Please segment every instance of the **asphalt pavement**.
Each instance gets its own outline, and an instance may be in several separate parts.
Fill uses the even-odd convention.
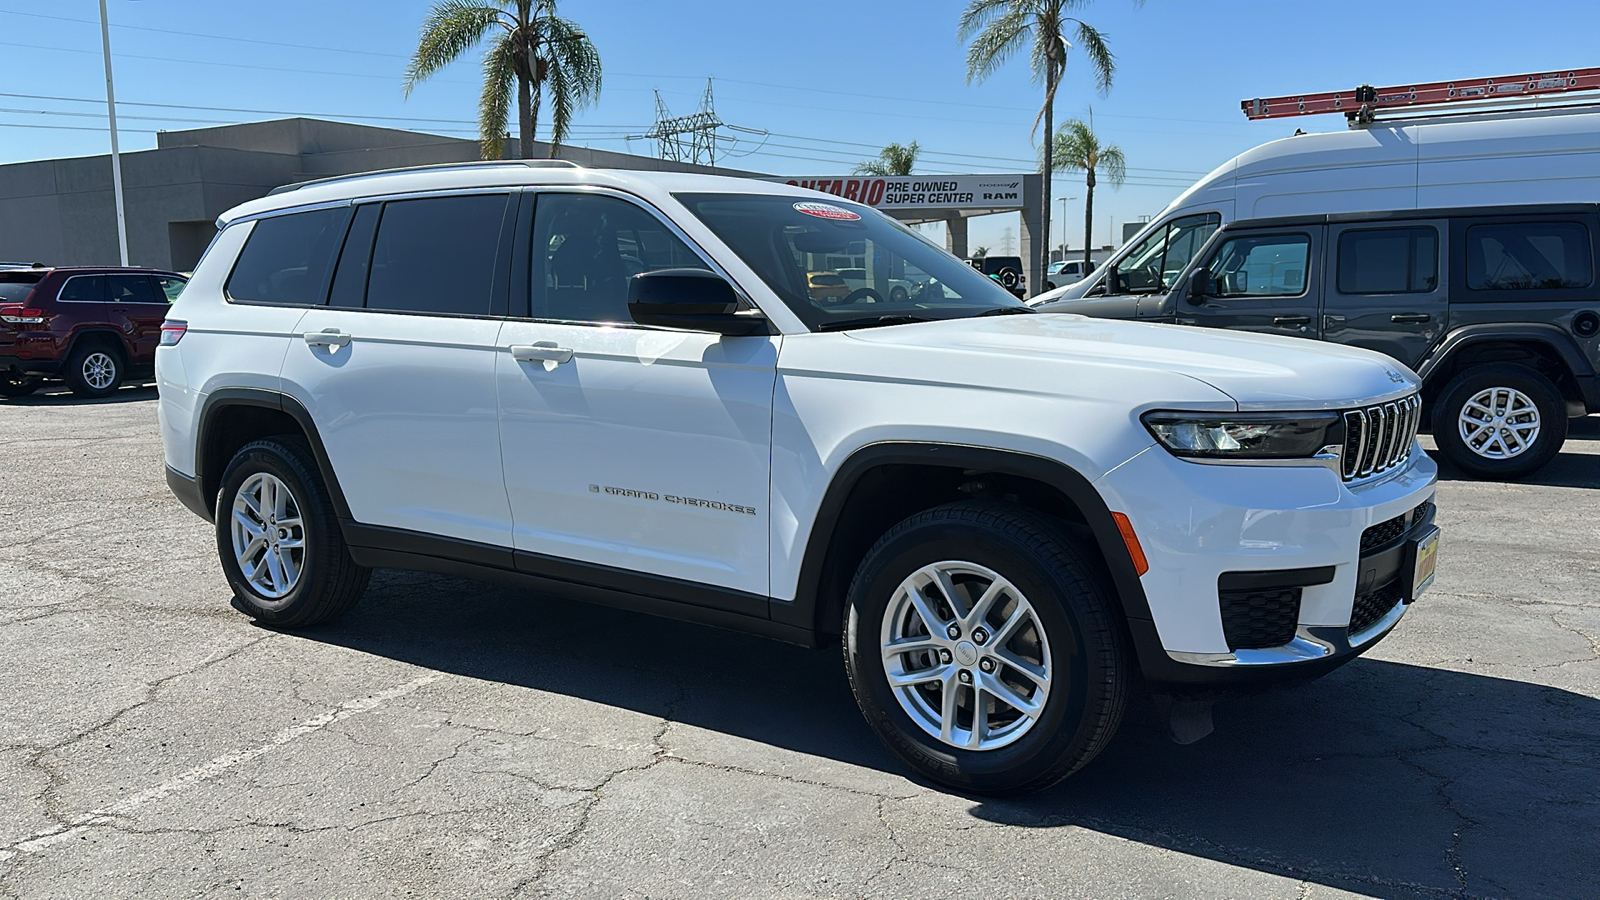
[[[1437,584],[1368,656],[1309,686],[1217,706],[1215,734],[1193,746],[1173,745],[1148,721],[1130,724],[1102,757],[1060,787],[1020,801],[961,796],[911,779],[876,742],[853,704],[838,655],[436,575],[380,571],[357,610],[337,623],[295,634],[259,628],[230,608],[210,526],[185,511],[166,490],[151,387],[88,403],[57,392],[0,404],[0,897],[243,897],[1060,898],[1600,897],[1600,416],[1581,421],[1558,461],[1524,484],[1489,484],[1447,477],[1437,495],[1443,536]]]

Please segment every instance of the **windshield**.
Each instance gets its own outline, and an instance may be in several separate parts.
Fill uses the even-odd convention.
[[[1157,228],[1116,264],[1117,284],[1121,291],[1132,293],[1162,292],[1170,289],[1194,257],[1220,225],[1220,216],[1214,212],[1175,219],[1163,227]]]
[[[675,197],[723,241],[813,330],[914,320],[969,317],[1005,307],[1027,311],[1022,303],[991,280],[905,226],[869,208],[850,203],[813,201],[793,196],[722,194],[680,194]]]

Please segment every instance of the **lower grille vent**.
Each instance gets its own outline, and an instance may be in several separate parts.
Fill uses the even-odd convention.
[[[1355,599],[1348,631],[1351,636],[1365,631],[1391,611],[1402,599],[1400,584],[1398,579],[1369,593],[1357,596]]]
[[[1302,595],[1301,587],[1251,590],[1220,590],[1219,594],[1222,623],[1229,650],[1262,649],[1282,646],[1294,640],[1298,624]]]

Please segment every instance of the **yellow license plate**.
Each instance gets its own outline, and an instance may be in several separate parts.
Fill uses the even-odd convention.
[[[1432,583],[1436,575],[1437,552],[1440,533],[1438,529],[1434,529],[1429,535],[1419,540],[1416,547],[1412,584],[1411,599],[1416,600]]]

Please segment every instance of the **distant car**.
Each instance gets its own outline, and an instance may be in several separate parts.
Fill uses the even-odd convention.
[[[1065,285],[1074,283],[1092,274],[1097,266],[1091,261],[1086,264],[1082,259],[1059,261],[1051,264],[1047,271],[1047,277],[1046,290],[1052,290]]]
[[[888,302],[900,304],[907,302],[911,297],[920,293],[924,284],[905,279],[889,278],[886,281],[886,291]],[[876,280],[869,279],[866,268],[840,268],[837,273],[849,284],[852,293],[859,290],[868,290],[877,291]]]
[[[0,269],[0,396],[23,397],[38,389],[46,377],[60,377],[78,396],[103,397],[113,393],[128,377],[152,375],[154,355],[169,306],[187,281],[177,273],[139,268],[29,267],[21,269]]]
[[[965,260],[969,265],[986,275],[993,276],[1000,284],[1017,297],[1022,298],[1026,296],[1026,280],[1022,258],[1018,256],[1000,256],[988,255],[983,257]]]
[[[824,271],[807,273],[808,292],[813,301],[823,303],[841,303],[852,293],[852,289],[845,279],[836,272]]]

